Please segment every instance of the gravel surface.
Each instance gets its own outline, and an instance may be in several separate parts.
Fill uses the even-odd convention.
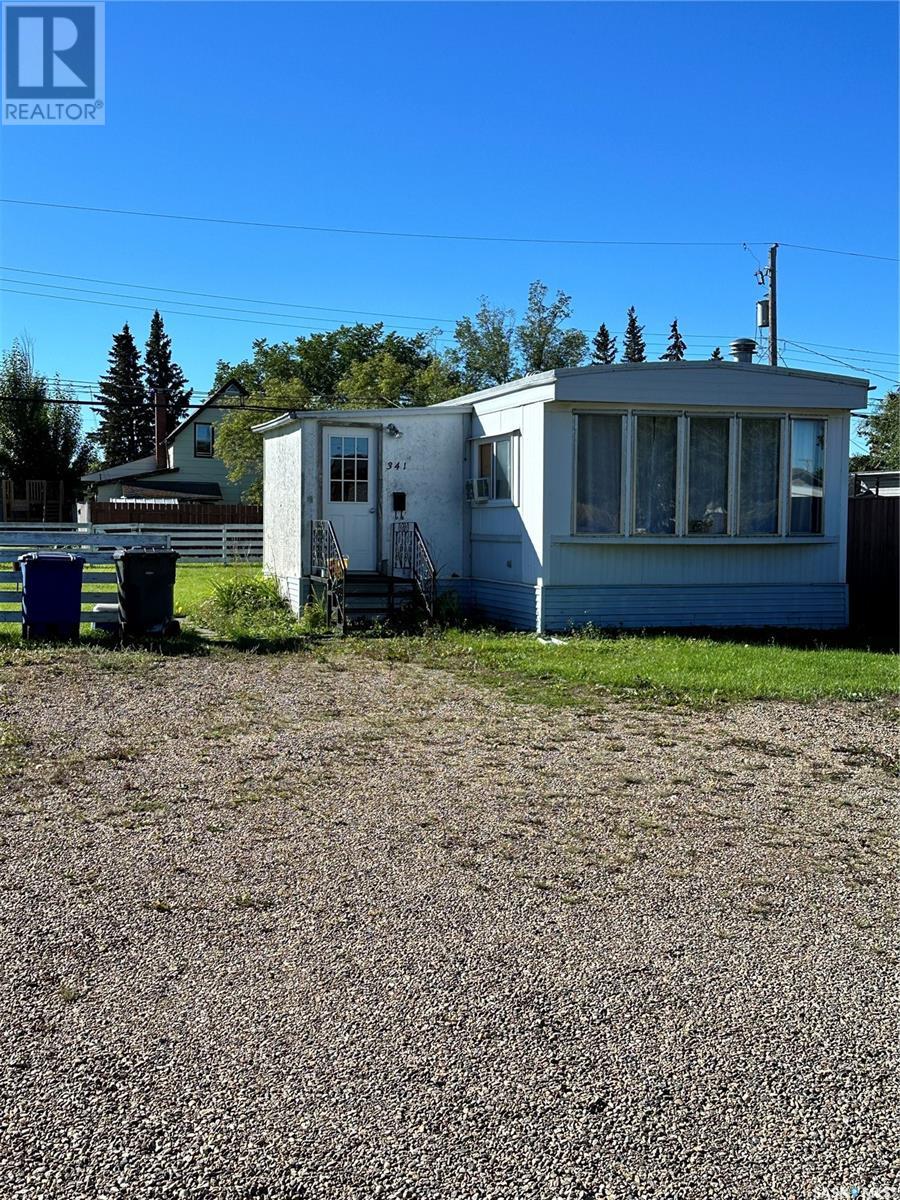
[[[320,655],[160,659],[72,650],[0,667],[0,1070],[5,1111],[0,1132],[0,1195],[6,1200],[409,1197],[418,1200],[839,1196],[842,1184],[875,1190],[899,1183],[893,944],[896,720],[886,705],[755,703],[700,713],[611,702],[598,714],[518,706],[438,672]]]

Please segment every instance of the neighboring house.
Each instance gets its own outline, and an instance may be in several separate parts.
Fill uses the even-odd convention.
[[[900,497],[900,471],[859,471],[850,474],[850,496],[857,496],[867,495],[889,497]]]
[[[216,431],[225,413],[219,404],[237,402],[249,395],[238,381],[230,380],[211,395],[156,447],[156,452],[141,459],[109,467],[82,477],[83,482],[94,485],[96,498],[102,501],[120,497],[241,503],[244,491],[256,480],[251,473],[236,484],[229,479],[227,468],[216,452]]]
[[[734,344],[735,361],[660,362],[552,370],[427,408],[291,413],[259,426],[264,435],[264,564],[297,611],[308,595],[312,522],[330,520],[350,572],[391,573],[392,524],[395,511],[418,523],[445,588],[455,589],[465,607],[519,629],[561,629],[590,622],[606,627],[727,626],[841,627],[847,623],[846,555],[848,446],[851,411],[865,405],[867,380],[753,364],[745,343]]]

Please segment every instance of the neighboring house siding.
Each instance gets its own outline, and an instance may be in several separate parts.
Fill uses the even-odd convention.
[[[256,477],[250,472],[238,484],[230,481],[225,463],[217,456],[217,440],[214,444],[214,457],[194,457],[194,421],[192,421],[174,436],[168,448],[169,465],[178,469],[178,475],[162,476],[172,487],[181,479],[204,483],[219,484],[224,502],[239,503],[244,499],[244,493]],[[216,429],[216,439],[218,435],[218,428],[225,414],[218,408],[198,411],[196,422],[203,424],[212,424]],[[146,476],[141,481],[151,482],[154,476]]]

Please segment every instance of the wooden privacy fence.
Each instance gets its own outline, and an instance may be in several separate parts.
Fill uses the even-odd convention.
[[[44,524],[35,529],[22,529],[0,524],[0,623],[21,622],[21,574],[12,567],[21,555],[35,551],[61,550],[79,555],[89,567],[98,564],[112,564],[114,551],[124,548],[169,548],[167,535],[159,533],[122,535],[84,531],[75,526],[55,526],[50,533]],[[94,604],[117,603],[116,570],[88,570],[83,575],[81,597],[82,615],[84,622],[91,620],[89,610]]]
[[[225,563],[261,563],[263,550],[263,528],[261,524],[216,525],[150,524],[117,522],[109,524],[90,523],[49,525],[39,524],[0,524],[0,544],[6,532],[43,532],[49,534],[58,533],[60,537],[67,534],[103,535],[112,545],[143,544],[137,540],[145,534],[163,536],[167,546],[178,552],[182,559],[189,561]],[[46,546],[53,545],[52,541],[42,543]]]
[[[849,498],[847,580],[849,589],[850,621],[854,627],[878,637],[896,639],[900,620],[900,497],[862,495]]]
[[[263,510],[261,505],[216,503],[210,504],[183,502],[176,503],[130,503],[126,501],[95,501],[90,502],[90,519],[94,525],[124,524],[203,525],[227,526],[236,525],[261,525],[263,520]]]

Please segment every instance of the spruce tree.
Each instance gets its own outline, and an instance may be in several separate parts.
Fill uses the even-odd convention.
[[[646,349],[643,337],[643,326],[638,324],[635,307],[631,306],[627,312],[627,323],[624,342],[624,348],[622,362],[638,363],[646,361]]]
[[[593,339],[592,364],[610,365],[614,363],[617,350],[616,338],[611,336],[606,324],[602,322]]]
[[[722,355],[720,347],[716,346],[711,356],[711,360],[715,361],[719,361],[723,360],[723,355]]]
[[[684,360],[686,345],[679,331],[676,317],[671,325],[668,345],[664,353],[659,358],[663,361],[675,362]]]
[[[154,451],[154,416],[152,404],[148,401],[138,349],[127,322],[121,332],[115,335],[109,356],[107,373],[102,377],[99,384],[100,404],[98,408],[99,423],[93,439],[101,448],[104,466],[112,466],[143,457]]]
[[[167,434],[171,432],[187,414],[189,402],[194,390],[188,388],[184,374],[179,365],[172,360],[171,337],[166,334],[162,317],[157,309],[151,318],[150,333],[146,345],[144,369],[149,403],[154,406],[156,389],[165,389],[168,395],[166,409]]]

